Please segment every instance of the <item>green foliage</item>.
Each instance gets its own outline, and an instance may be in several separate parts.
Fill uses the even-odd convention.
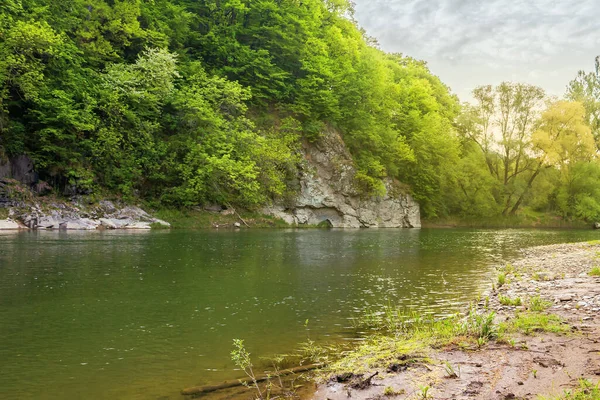
[[[529,303],[528,308],[531,311],[536,312],[540,312],[545,310],[552,305],[552,303],[548,301],[543,299],[538,295],[529,299]]]
[[[595,400],[600,398],[600,383],[595,384],[586,379],[580,378],[579,381],[579,387],[574,389],[564,390],[564,394],[562,395],[550,397],[542,396],[538,396],[536,400]]]
[[[588,273],[589,276],[600,276],[600,267],[596,266],[592,268]]]
[[[253,386],[256,390],[258,394],[258,398],[263,399],[263,393],[261,389],[258,384],[256,377],[253,371],[253,366],[252,361],[250,357],[250,353],[246,349],[243,340],[239,339],[233,339],[233,349],[230,354],[231,354],[231,358],[235,365],[241,369],[249,377],[253,384]]]
[[[398,309],[388,307],[384,311],[363,316],[356,321],[357,325],[375,330],[376,334],[370,336],[357,347],[345,353],[342,358],[329,364],[324,371],[329,374],[337,374],[351,371],[355,373],[363,373],[377,368],[388,367],[392,364],[405,365],[425,361],[428,350],[454,344],[476,345],[481,346],[498,336],[498,326],[494,323],[495,313],[479,313],[473,309],[464,317],[456,315],[441,319],[428,315],[422,315],[415,313],[406,313]],[[460,371],[452,369],[459,376]]]
[[[170,207],[189,207],[215,203],[253,210],[274,201],[289,202],[298,188],[302,143],[318,143],[327,129],[337,131],[350,151],[356,171],[353,188],[364,197],[386,195],[385,182],[401,182],[420,204],[423,217],[496,218],[500,215],[517,218],[529,210],[555,213],[565,220],[600,221],[600,165],[595,158],[599,135],[600,93],[597,74],[581,72],[569,86],[567,100],[544,103],[545,93],[535,86],[505,82],[496,87],[482,86],[473,91],[477,105],[459,106],[458,100],[423,61],[378,50],[354,21],[352,3],[346,0],[261,0],[192,1],[188,0],[121,1],[75,0],[67,3],[47,0],[5,0],[0,6],[0,156],[30,155],[41,178],[60,191],[79,194],[106,190],[124,198],[141,198]]]
[[[439,79],[431,74],[424,63],[397,54],[389,55],[369,45],[362,30],[348,17],[354,12],[349,1],[292,0],[251,2],[247,0],[195,2],[187,0],[126,1],[76,0],[67,5],[47,0],[30,0],[24,8],[19,1],[11,0],[0,5],[0,152],[8,157],[25,153],[33,157],[39,174],[55,187],[84,192],[107,189],[125,197],[141,197],[175,207],[217,203],[252,209],[273,201],[289,199],[297,188],[301,141],[318,141],[327,126],[338,130],[352,153],[357,169],[355,187],[366,196],[384,196],[383,178],[407,183],[427,214],[445,213],[442,193],[453,184],[452,165],[458,161],[458,141],[453,132],[453,120],[458,112],[458,103]],[[271,115],[271,124],[262,124],[263,115]]]
[[[498,297],[500,304],[508,306],[518,306],[522,305],[522,301],[520,297],[514,298],[510,298],[510,297],[502,295]]]
[[[555,315],[551,315],[530,311],[517,314],[515,318],[505,323],[500,324],[500,333],[509,332],[522,332],[528,335],[538,332],[566,333],[570,332],[571,328],[563,322],[561,318]]]
[[[507,283],[506,273],[502,272],[499,272],[497,276],[497,279],[498,287],[500,287]]]

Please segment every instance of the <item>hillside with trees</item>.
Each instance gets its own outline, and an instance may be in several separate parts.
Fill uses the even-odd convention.
[[[424,217],[485,217],[516,214],[525,209],[554,213],[566,218],[593,220],[600,218],[600,168],[597,158],[599,86],[597,73],[580,73],[570,85],[565,100],[551,99],[540,88],[515,83],[478,87],[474,92],[475,103],[463,105],[423,62],[401,54],[386,54],[355,22],[349,0],[214,0],[76,0],[65,2],[46,0],[4,0],[0,6],[0,158],[4,160],[24,154],[30,156],[40,177],[57,193],[110,194],[128,200],[141,199],[157,206],[182,208],[207,204],[229,204],[250,210],[295,196],[302,144],[318,142],[325,128],[339,131],[357,166],[354,185],[364,196],[380,196],[384,190],[383,177],[402,183],[420,204]]]

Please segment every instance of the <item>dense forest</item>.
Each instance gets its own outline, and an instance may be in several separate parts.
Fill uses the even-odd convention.
[[[597,157],[600,131],[600,81],[597,73],[579,73],[569,86],[563,100],[549,97],[540,88],[525,84],[507,83],[474,89],[472,104],[462,104],[428,68],[426,63],[401,54],[387,54],[354,22],[352,4],[346,0],[81,0],[62,2],[49,0],[4,0],[0,5],[0,159],[29,154],[42,178],[60,193],[67,185],[82,193],[110,193],[172,207],[186,207],[207,203],[231,204],[252,210],[270,202],[291,199],[297,190],[301,143],[317,142],[325,129],[334,129],[341,134],[356,163],[355,187],[364,196],[380,196],[385,189],[381,178],[391,178],[403,184],[417,199],[426,217],[454,215],[480,217],[517,214],[524,209],[552,213],[568,218],[591,220],[600,219],[600,166]]]

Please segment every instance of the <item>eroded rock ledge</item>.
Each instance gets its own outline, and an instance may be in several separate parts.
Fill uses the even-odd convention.
[[[385,196],[364,198],[355,188],[355,179],[356,169],[351,156],[341,137],[334,131],[330,130],[326,132],[317,144],[308,143],[303,146],[305,161],[299,179],[299,193],[291,205],[277,204],[263,209],[263,213],[280,218],[292,225],[313,225],[326,224],[332,227],[343,228],[379,227],[386,228],[421,228],[419,206],[410,195],[401,191],[399,183],[389,180],[384,181],[386,192]]]
[[[36,204],[27,206],[22,205],[9,208],[9,218],[5,220],[0,220],[0,230],[31,229],[93,230],[100,229],[150,229],[155,224],[165,227],[170,227],[169,223],[153,217],[139,207],[133,206],[126,206],[120,207],[109,201],[101,201],[98,205],[88,206],[76,203],[55,203],[42,205]]]

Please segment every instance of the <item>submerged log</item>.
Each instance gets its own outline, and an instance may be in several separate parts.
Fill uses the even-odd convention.
[[[252,378],[237,379],[239,380],[226,381],[220,384],[214,385],[199,386],[183,389],[181,392],[182,395],[192,395],[204,393],[208,393],[229,388],[240,386],[253,383]],[[278,376],[284,376],[308,371],[316,369],[322,366],[322,364],[311,364],[309,365],[301,366],[283,370],[280,371],[271,375],[261,375],[256,377],[256,381],[259,382],[265,381],[270,378]]]

